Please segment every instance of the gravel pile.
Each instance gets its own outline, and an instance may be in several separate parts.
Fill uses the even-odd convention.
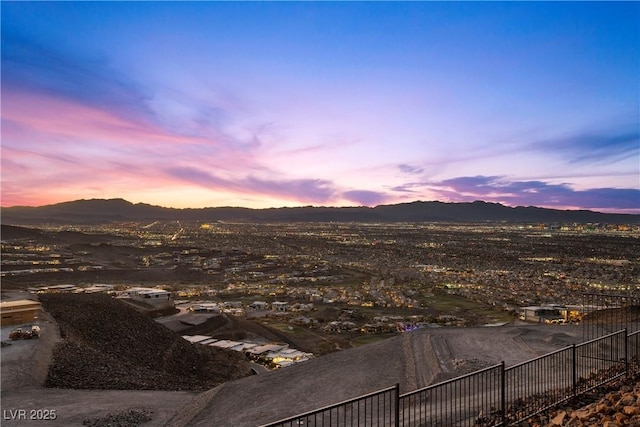
[[[103,294],[44,294],[39,297],[43,306],[58,322],[63,339],[54,349],[52,361],[45,386],[59,388],[100,389],[177,390],[202,391],[227,381],[243,377],[251,374],[249,363],[242,354],[228,350],[191,344],[178,335],[122,302]]]

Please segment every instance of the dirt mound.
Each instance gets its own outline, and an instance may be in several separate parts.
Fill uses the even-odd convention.
[[[562,345],[570,345],[574,341],[574,337],[562,332],[557,332],[550,335],[542,339],[544,342],[550,344],[561,346]]]
[[[44,294],[40,298],[45,309],[58,321],[64,341],[56,345],[46,385],[50,387],[71,388],[163,390],[203,390],[227,381],[250,375],[250,367],[244,356],[239,353],[217,348],[192,345],[173,332],[127,305],[106,295],[98,294]]]

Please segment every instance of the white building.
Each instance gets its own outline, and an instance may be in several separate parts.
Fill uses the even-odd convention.
[[[132,298],[145,299],[168,300],[171,298],[171,293],[163,289],[157,288],[133,287],[121,292],[120,292],[119,296],[125,298],[127,297]]]
[[[288,307],[288,302],[276,301],[272,303],[272,307],[274,311],[280,311],[282,312],[287,311]]]
[[[254,310],[266,310],[268,306],[268,303],[264,301],[254,301],[253,303],[249,305],[249,309],[250,308]]]
[[[214,303],[201,303],[197,304],[192,305],[189,309],[194,312],[220,313],[220,308],[218,304]]]
[[[173,301],[171,297],[171,293],[163,289],[156,288],[134,287],[118,293],[117,298],[126,298],[141,301],[152,305],[157,308],[164,308],[173,306]]]
[[[519,318],[522,320],[543,323],[556,323],[566,321],[568,312],[567,307],[558,305],[547,305],[543,306],[532,306],[520,308],[520,314]]]

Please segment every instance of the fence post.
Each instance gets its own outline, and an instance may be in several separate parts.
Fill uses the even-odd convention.
[[[395,395],[396,399],[395,400],[395,427],[400,427],[400,396],[399,383],[396,383],[395,388]]]
[[[501,367],[500,371],[501,377],[501,426],[507,426],[506,407],[506,383],[505,366],[505,362],[501,360]]]
[[[624,330],[624,353],[625,369],[626,377],[628,378],[630,377],[629,366],[628,342],[629,338],[628,331],[626,327]]]
[[[578,396],[577,395],[577,363],[576,350],[576,346],[575,344],[576,343],[572,344],[572,370],[573,388],[572,397]]]

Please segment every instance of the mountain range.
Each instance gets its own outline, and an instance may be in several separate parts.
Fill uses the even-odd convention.
[[[1,208],[1,222],[6,224],[65,223],[89,224],[128,221],[180,220],[191,221],[314,222],[506,222],[585,223],[640,224],[640,215],[603,213],[586,210],[561,210],[533,207],[509,207],[501,204],[478,201],[467,203],[448,203],[436,201],[421,201],[372,207],[302,207],[255,209],[235,207],[191,208],[177,209],[138,203],[134,204],[122,199],[84,199],[37,207],[14,206]]]

